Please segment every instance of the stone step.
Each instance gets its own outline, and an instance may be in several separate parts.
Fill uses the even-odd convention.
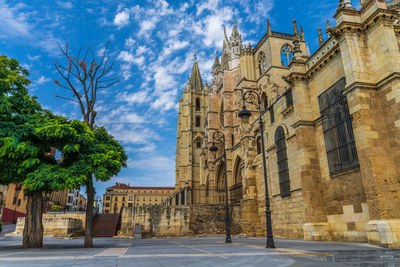
[[[333,256],[319,257],[315,258],[324,261],[341,263],[346,265],[359,266],[370,266],[377,267],[381,266],[390,267],[400,267],[400,250],[390,249],[383,249],[379,250],[366,250],[360,251],[360,250],[326,251],[322,251],[325,253],[333,254]]]
[[[399,267],[400,265],[400,261],[392,262],[380,262],[362,261],[358,261],[360,262],[343,263],[341,264],[352,266],[372,267]]]

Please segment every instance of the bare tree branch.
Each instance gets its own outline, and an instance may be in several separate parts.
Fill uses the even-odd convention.
[[[62,99],[69,100],[75,102],[79,104],[79,102],[77,100],[70,98],[63,97],[56,94],[55,93],[55,97]]]
[[[110,42],[108,41],[98,61],[96,55],[90,46],[83,53],[83,47],[80,48],[76,56],[70,54],[68,43],[64,48],[60,47],[61,52],[67,61],[66,65],[62,65],[55,62],[55,68],[66,84],[62,84],[56,80],[55,83],[62,88],[73,92],[73,98],[69,98],[57,96],[58,97],[67,100],[73,101],[79,104],[84,121],[92,128],[95,123],[95,118],[97,113],[95,110],[95,106],[98,90],[101,89],[108,88],[120,82],[122,76],[110,77],[109,76],[114,65],[114,63],[110,61],[111,59],[107,54]]]

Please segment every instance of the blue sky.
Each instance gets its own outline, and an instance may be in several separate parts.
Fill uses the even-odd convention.
[[[29,1],[7,0],[0,0],[0,53],[18,59],[22,65],[30,71],[32,84],[29,88],[31,94],[38,96],[41,104],[56,113],[75,119],[81,119],[78,107],[66,101],[54,97],[54,94],[65,95],[64,91],[52,82],[59,78],[53,65],[54,61],[63,62],[58,46],[68,43],[71,49],[76,51],[82,46],[86,47],[90,45],[97,53],[101,52],[108,40],[110,40],[110,52],[115,63],[114,73],[121,73],[123,78],[120,83],[99,93],[97,124],[105,126],[124,145],[129,157],[128,167],[109,182],[96,185],[98,195],[104,193],[106,187],[119,182],[127,183],[138,186],[174,186],[174,181],[177,111],[178,99],[189,77],[195,54],[197,54],[203,80],[211,81],[211,70],[215,57],[215,50],[222,51],[223,25],[226,25],[228,36],[231,32],[233,20],[237,20],[239,30],[245,43],[251,43],[254,47],[266,32],[267,19],[270,19],[273,31],[293,33],[293,18],[304,28],[306,40],[312,53],[318,46],[317,28],[321,26],[324,30],[328,18],[334,26],[333,16],[339,0],[226,0],[177,1],[165,0],[120,1],[116,0],[77,0],[63,1],[33,0]],[[353,0],[353,4],[358,7],[358,1]]]

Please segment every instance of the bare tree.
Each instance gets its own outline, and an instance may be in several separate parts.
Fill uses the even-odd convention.
[[[110,62],[110,58],[107,54],[109,43],[108,41],[104,50],[101,54],[101,58],[97,60],[96,55],[89,46],[83,54],[81,47],[77,55],[71,55],[67,43],[65,48],[59,48],[67,61],[66,65],[62,65],[55,62],[54,64],[57,71],[63,80],[63,83],[56,80],[53,82],[71,94],[68,96],[62,96],[56,95],[56,97],[78,103],[83,117],[83,120],[92,130],[95,124],[95,120],[97,113],[95,109],[95,105],[97,98],[97,94],[99,90],[108,88],[116,84],[120,81],[121,76],[112,76],[112,70],[115,62]],[[93,213],[95,190],[93,184],[93,177],[91,174],[87,181],[86,187],[87,199],[85,237],[85,247],[93,247]]]

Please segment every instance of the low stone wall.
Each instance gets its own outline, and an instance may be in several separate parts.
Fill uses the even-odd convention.
[[[185,206],[143,206],[141,207],[124,207],[122,211],[121,220],[121,227],[118,236],[129,237],[133,237],[135,224],[139,224],[142,225],[142,233],[144,237],[156,236],[163,237],[181,236],[189,233],[189,207]]]
[[[84,232],[85,222],[85,213],[75,213],[59,214],[43,214],[42,224],[43,223],[44,236],[67,237],[69,236],[80,235]],[[25,218],[18,218],[15,234],[22,234],[23,232],[25,222]]]
[[[212,235],[225,233],[225,205],[199,205],[197,206],[155,206],[133,207],[124,207],[122,211],[121,220],[121,227],[118,235],[122,237],[134,237],[135,224],[141,224],[143,237],[167,237],[190,236],[201,234],[207,234]],[[235,223],[231,217],[231,234],[239,234],[241,230],[240,224]],[[237,207],[231,207],[230,215],[234,216],[240,212]]]

